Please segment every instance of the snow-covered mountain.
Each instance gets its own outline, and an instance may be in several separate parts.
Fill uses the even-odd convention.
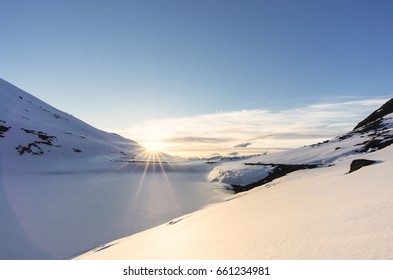
[[[255,157],[237,161],[219,162],[209,175],[210,179],[221,183],[236,192],[242,191],[238,187],[246,187],[249,191],[235,194],[224,203],[220,203],[188,215],[177,218],[168,223],[146,231],[102,245],[82,255],[77,259],[393,259],[393,183],[391,173],[393,166],[393,98],[359,124],[349,133],[325,142],[285,152]],[[263,181],[273,174],[275,178],[268,182]]]
[[[26,92],[1,79],[0,80],[0,152],[3,168],[9,168],[13,165],[18,167],[25,162],[29,162],[29,166],[33,167],[43,161],[47,167],[70,162],[73,166],[77,160],[96,162],[112,160],[130,160],[143,154],[144,148],[135,142],[124,138],[118,135],[99,130],[76,118],[49,105]]]
[[[306,169],[329,166],[347,158],[348,156],[353,155],[359,156],[385,148],[393,143],[393,99],[391,99],[365,119],[358,124],[353,130],[336,138],[319,143],[279,153],[269,154],[258,156],[243,160],[226,162],[214,168],[208,177],[213,181],[229,184],[228,188],[238,191],[248,190],[294,171],[302,169]]]

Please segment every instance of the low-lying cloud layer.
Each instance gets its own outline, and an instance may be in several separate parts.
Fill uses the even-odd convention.
[[[293,148],[325,140],[347,132],[353,128],[360,121],[385,102],[388,98],[374,98],[374,99],[318,104],[281,111],[272,111],[259,109],[255,110],[246,110],[199,115],[187,117],[158,119],[137,124],[127,129],[117,132],[148,147],[152,144],[159,145],[164,152],[186,156],[207,156],[214,153],[229,154],[251,154]]]

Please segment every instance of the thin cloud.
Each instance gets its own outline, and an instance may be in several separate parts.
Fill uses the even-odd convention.
[[[271,136],[272,139],[310,139],[323,138],[327,137],[327,138],[331,136],[331,134],[318,133],[312,134],[291,133],[277,133]]]
[[[268,135],[259,135],[253,138],[249,139],[249,141],[258,140],[265,139],[269,137],[271,137],[274,135],[270,134]]]
[[[242,143],[234,146],[234,148],[242,148],[247,147],[253,144],[249,142],[245,143]]]
[[[216,137],[218,138],[210,137],[204,137],[190,136],[188,137],[177,137],[164,139],[162,140],[163,142],[176,143],[220,143],[229,141],[229,139],[227,138],[222,138]]]

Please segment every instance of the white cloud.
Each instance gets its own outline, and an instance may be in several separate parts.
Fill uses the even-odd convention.
[[[316,104],[304,107],[281,111],[255,110],[245,110],[229,112],[221,112],[187,117],[159,119],[141,123],[117,132],[125,136],[148,146],[148,142],[161,142],[164,151],[181,155],[210,154],[216,152],[225,152],[256,153],[268,150],[291,148],[313,143],[340,135],[350,130],[359,122],[385,102],[386,98],[369,99],[343,102]],[[239,150],[235,146],[240,143],[249,143],[248,147],[243,147]]]

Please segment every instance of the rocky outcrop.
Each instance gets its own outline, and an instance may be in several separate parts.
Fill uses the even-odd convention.
[[[382,118],[387,115],[393,113],[393,97],[378,109],[376,110],[366,118],[356,125],[353,131],[362,132],[366,132],[377,129],[380,126]]]
[[[0,125],[0,137],[4,137],[4,133],[8,131],[10,128],[11,127],[5,127],[7,126]]]
[[[392,144],[393,144],[393,124],[392,117],[388,115],[393,113],[393,98],[392,98],[362,121],[358,124],[357,124],[353,130],[342,137],[344,139],[352,136],[356,134],[360,134],[364,137],[367,137],[368,139],[362,143],[357,145],[361,147],[356,151],[360,153],[370,152],[382,149]]]
[[[376,163],[377,162],[373,160],[361,159],[357,159],[353,160],[350,166],[350,170],[349,173],[351,173],[357,170],[358,170],[363,167],[366,166]]]
[[[231,184],[232,190],[236,193],[246,191],[265,184],[270,182],[276,179],[284,176],[292,172],[304,169],[311,169],[323,166],[322,165],[316,164],[283,164],[251,163],[245,163],[245,165],[254,165],[267,166],[274,167],[268,176],[258,181],[244,186]]]

